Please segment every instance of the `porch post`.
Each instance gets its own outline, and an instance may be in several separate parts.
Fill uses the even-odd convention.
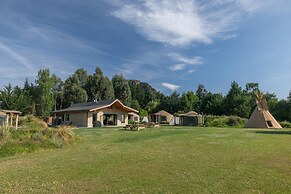
[[[18,126],[18,122],[19,116],[20,115],[16,114],[16,120],[15,127],[17,130]]]
[[[8,120],[9,122],[9,117],[6,113],[6,119],[5,117],[6,122],[5,120],[5,126],[8,126],[9,124]]]
[[[11,112],[10,117],[10,125],[12,128],[13,124],[13,114]]]

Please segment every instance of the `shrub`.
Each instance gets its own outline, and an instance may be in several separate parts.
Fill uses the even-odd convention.
[[[282,121],[284,122],[279,122],[280,125],[284,128],[291,128],[291,123],[287,121]]]
[[[248,120],[237,116],[231,116],[229,117],[228,118],[227,125],[233,127],[243,127],[246,123],[247,121]]]
[[[48,127],[46,123],[42,120],[38,118],[31,115],[23,117],[20,117],[19,122],[19,126],[23,128],[36,129],[46,128]]]
[[[247,120],[248,119],[237,117],[239,116],[217,116],[207,115],[209,116],[205,116],[205,126],[208,127],[242,127],[246,124]]]

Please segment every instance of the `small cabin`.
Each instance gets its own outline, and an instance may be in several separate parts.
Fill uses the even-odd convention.
[[[204,121],[203,120],[203,115],[201,115],[194,111],[189,111],[189,112],[182,114],[175,114],[174,119],[174,123],[175,125],[186,126],[194,126],[203,125]]]
[[[165,110],[161,110],[161,111],[149,115],[150,121],[150,122],[164,124],[173,124],[173,122],[174,116],[166,111]]]

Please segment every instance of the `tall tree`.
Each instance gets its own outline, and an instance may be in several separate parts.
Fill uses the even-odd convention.
[[[267,104],[271,113],[272,113],[276,106],[278,102],[278,99],[274,93],[270,93],[266,92],[268,93],[264,94],[264,96],[267,102]]]
[[[88,100],[91,101],[97,101],[107,99],[113,99],[114,97],[114,91],[112,83],[109,78],[105,77],[103,74],[103,73],[99,67],[97,67],[94,74],[89,76],[88,81],[85,87],[88,95]]]
[[[155,112],[157,108],[160,103],[158,100],[152,100],[150,101],[149,101],[146,107],[147,112],[151,113]]]
[[[44,117],[48,117],[50,114],[52,110],[54,105],[54,101],[52,91],[53,86],[52,79],[51,80],[49,69],[43,69],[45,70],[40,70],[38,73],[36,81],[36,88],[38,99],[37,97],[36,106],[36,114],[39,116]]]
[[[81,69],[77,69],[74,74],[78,80],[78,82],[80,86],[80,87],[85,88],[86,85],[88,81],[89,75],[88,77],[87,71],[82,68]]]
[[[250,114],[251,110],[251,108],[248,103],[249,102],[249,98],[248,97],[242,90],[236,82],[232,82],[231,85],[231,87],[224,100],[225,114],[230,115],[240,116],[241,117],[248,118]]]
[[[287,100],[282,99],[282,100],[279,101],[276,105],[272,111],[272,115],[279,121],[288,121],[290,117],[289,117],[290,112],[290,108],[288,103]]]
[[[129,80],[128,82],[130,87],[132,98],[137,100],[142,108],[145,109],[149,102],[153,100],[158,100],[162,98],[163,94],[162,94],[157,91],[147,83],[141,82],[137,80]]]
[[[287,100],[289,107],[289,117],[288,121],[291,122],[291,89],[287,98]]]
[[[86,90],[82,88],[80,82],[79,78],[77,74],[73,74],[73,75],[67,78],[64,84],[64,98],[63,107],[65,108],[69,106],[73,103],[78,103],[87,102],[88,98],[88,96]]]
[[[181,99],[181,108],[178,110],[183,110],[184,112],[188,112],[194,110],[197,106],[198,101],[198,97],[193,93],[195,92],[189,91],[187,93],[183,93]]]
[[[127,79],[126,81],[122,75],[114,75],[112,79],[112,82],[114,90],[115,97],[120,100],[125,104],[129,106],[131,105],[132,98],[131,97],[131,91]]]
[[[15,109],[15,105],[14,104],[15,102],[13,98],[14,98],[14,91],[12,86],[10,83],[2,89],[0,93],[0,101],[2,101],[2,109]]]
[[[52,80],[53,88],[52,86],[52,91],[54,98],[54,109],[57,110],[62,108],[62,105],[64,97],[64,85],[63,81],[59,77],[54,74],[53,74],[51,78]]]
[[[257,83],[249,82],[251,83],[246,83],[246,92],[251,93],[258,92],[259,90],[259,84]]]
[[[222,94],[218,94],[218,93],[213,94],[209,92],[203,99],[202,103],[201,104],[201,110],[203,113],[217,115],[222,115],[224,112],[223,106],[223,102],[224,98]]]
[[[196,92],[196,96],[198,97],[197,108],[198,111],[201,111],[201,107],[203,99],[207,94],[208,93],[203,84],[199,84],[197,89]]]
[[[136,110],[140,111],[141,109],[141,107],[139,103],[136,99],[132,99],[131,107]]]
[[[158,107],[159,110],[164,110],[170,113],[174,113],[179,112],[181,103],[181,99],[180,94],[176,91],[169,96],[163,96],[161,99],[160,103]]]

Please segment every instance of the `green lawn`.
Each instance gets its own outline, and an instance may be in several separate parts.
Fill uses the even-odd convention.
[[[36,153],[16,155],[12,157],[0,158],[0,193],[235,193],[291,193],[291,130],[266,130],[219,128],[169,127],[136,132],[102,128],[75,130],[84,140],[73,145],[68,145],[61,149],[43,150]]]

